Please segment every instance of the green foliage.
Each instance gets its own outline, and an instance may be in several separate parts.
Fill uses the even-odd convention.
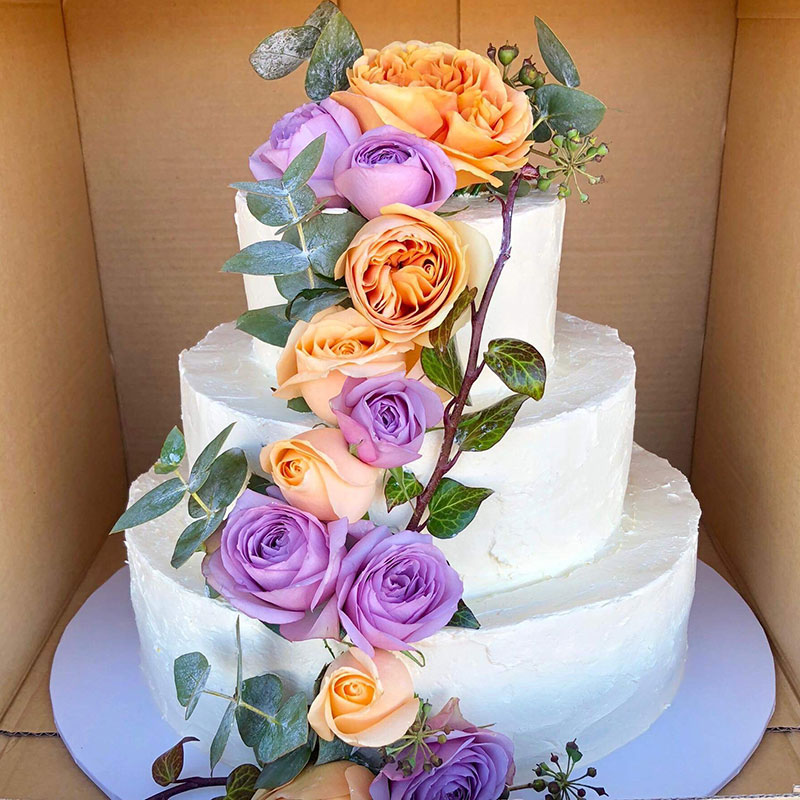
[[[282,682],[278,676],[271,674],[265,674],[245,679],[242,684],[240,700],[270,716],[274,717],[280,706],[283,695]],[[255,713],[244,706],[240,705],[236,712],[236,719],[240,736],[245,744],[249,747],[256,747],[266,732],[269,722],[264,716]]]
[[[305,767],[309,762],[313,749],[307,744],[291,752],[276,761],[265,766],[256,782],[256,788],[274,789],[294,779]]]
[[[349,211],[342,213],[319,214],[304,222],[302,226],[308,258],[314,271],[319,275],[332,279],[336,262],[348,246],[359,229],[365,224],[366,220],[358,214]],[[292,226],[283,236],[283,241],[288,242],[298,247],[302,246],[298,229]]]
[[[422,367],[425,374],[433,383],[454,396],[459,393],[463,380],[463,372],[454,340],[450,338],[444,350],[440,352],[433,348],[423,347],[420,358]]]
[[[537,16],[535,20],[539,50],[546,65],[555,79],[566,86],[574,88],[580,86],[580,76],[574,61],[565,47],[549,27]]]
[[[189,742],[195,741],[199,741],[196,737],[190,736],[182,739],[174,746],[157,757],[152,765],[152,777],[155,783],[160,786],[165,787],[174,783],[179,779],[183,769],[184,763],[184,745]]]
[[[333,91],[348,89],[347,69],[363,54],[363,47],[357,34],[351,23],[340,11],[331,16],[323,28],[311,54],[305,81],[306,93],[311,100],[318,102],[329,96]]]
[[[159,459],[154,466],[154,471],[158,474],[168,474],[177,470],[182,462],[186,452],[186,446],[184,437],[181,431],[177,427],[173,427],[166,439],[162,447]]]
[[[264,276],[287,275],[296,273],[309,268],[309,260],[305,253],[290,242],[281,240],[268,240],[254,243],[240,251],[228,260],[222,267],[222,271],[235,273]]]
[[[111,533],[119,532],[148,522],[166,513],[179,504],[185,495],[187,489],[180,478],[172,478],[159,484],[140,498],[123,513],[112,528]]]
[[[323,739],[319,740],[317,756],[315,761],[316,765],[320,765],[341,760],[349,760],[353,752],[354,748],[336,737],[330,742]]]
[[[540,115],[545,118],[547,123],[556,133],[567,134],[569,130],[576,129],[581,135],[591,133],[602,121],[606,108],[600,100],[580,90],[554,84],[546,84],[536,91],[535,96]]]
[[[513,392],[526,395],[538,401],[543,396],[546,378],[546,366],[543,358],[536,348],[522,340],[509,338],[491,340],[484,357],[486,364]]]
[[[308,738],[308,723],[307,718],[308,704],[304,693],[297,693],[289,698],[281,707],[275,716],[276,724],[268,723],[264,734],[255,749],[256,757],[261,764],[269,764],[276,761],[305,744]]]
[[[313,27],[305,25],[284,29],[272,34],[264,39],[250,55],[250,62],[253,68],[260,77],[269,80],[282,78],[289,74],[302,64],[311,54],[319,36],[319,31]]]
[[[180,705],[186,709],[185,719],[189,719],[194,710],[205,687],[210,674],[211,668],[205,656],[198,651],[182,655],[175,659],[174,666],[174,676],[177,698]]]
[[[446,477],[441,480],[434,493],[429,505],[429,516],[427,522],[427,529],[434,537],[445,539],[453,537],[462,531],[474,518],[481,503],[493,493],[490,489],[465,486],[454,480]]]
[[[401,505],[420,495],[424,488],[412,473],[400,467],[388,469],[388,476],[384,490],[384,494],[387,510],[390,511],[397,506]]]
[[[349,291],[345,288],[311,288],[300,290],[287,305],[286,312],[287,319],[308,321],[320,311],[343,302],[349,299]]]
[[[247,480],[248,466],[245,454],[240,448],[232,448],[225,451],[212,462],[206,479],[196,492],[198,496],[212,512],[223,511],[237,498]]]
[[[295,397],[297,398],[292,398],[287,401],[287,407],[292,410],[299,413],[311,413],[311,409],[303,397]]]
[[[247,488],[261,494],[266,494],[269,487],[274,485],[271,480],[263,476],[254,473],[249,477]]]
[[[449,622],[448,625],[452,627],[458,627],[470,629],[479,629],[481,626],[477,618],[471,610],[461,598],[458,603],[458,608]]]
[[[226,795],[219,800],[251,800],[253,794],[255,790],[256,781],[260,773],[259,768],[252,764],[244,764],[235,768],[229,775],[226,784]]]
[[[255,183],[238,183],[231,186],[246,192],[248,209],[253,216],[264,224],[272,227],[279,228],[295,223],[310,213],[315,208],[316,198],[312,190],[307,186],[300,186],[290,193],[283,186],[279,178]]]
[[[281,295],[289,301],[291,301],[301,292],[308,289],[317,289],[342,290],[342,285],[313,271],[311,268],[306,271],[284,276],[276,276],[275,281],[276,286]]]
[[[191,491],[195,491],[203,485],[208,477],[212,465],[230,433],[235,423],[232,423],[224,429],[205,447],[192,466],[188,482],[188,486]]]
[[[474,300],[477,294],[477,287],[467,287],[461,293],[456,300],[452,308],[439,327],[430,332],[429,337],[431,346],[440,354],[444,353],[452,336],[455,325]]]
[[[176,569],[182,567],[205,541],[217,530],[224,520],[225,510],[224,508],[213,513],[209,516],[205,516],[192,522],[184,529],[176,542],[171,560],[171,566]]]
[[[237,703],[235,699],[229,702],[211,743],[209,756],[210,758],[210,768],[212,775],[215,768],[222,756],[227,745],[233,725]]]
[[[318,166],[323,153],[326,137],[324,132],[308,144],[290,163],[281,178],[281,184],[289,194],[307,184]]]
[[[513,394],[494,404],[471,414],[464,415],[459,422],[456,434],[456,443],[462,451],[483,451],[492,447],[507,433],[514,421],[516,415],[523,403],[528,399],[528,395]]]
[[[260,340],[278,347],[285,347],[294,323],[286,318],[285,305],[277,305],[259,309],[251,310],[244,313],[237,319],[236,327],[241,330]]]

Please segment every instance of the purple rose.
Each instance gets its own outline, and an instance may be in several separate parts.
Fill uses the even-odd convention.
[[[444,797],[462,800],[498,800],[514,777],[513,744],[509,738],[496,731],[471,725],[461,716],[457,699],[451,699],[440,714],[430,718],[427,723],[434,733],[425,740],[431,752],[441,763],[431,768],[431,758],[416,758],[410,774],[404,774],[400,764],[404,759],[404,752],[397,753],[396,761],[385,766],[370,786],[370,794],[373,800],[439,800]],[[438,739],[444,733],[444,742]]]
[[[348,532],[347,519],[324,523],[311,514],[288,505],[283,500],[246,490],[240,498],[221,531],[210,538],[201,569],[208,583],[233,606],[250,617],[280,626],[281,634],[294,641],[315,638],[338,638],[339,626],[334,590],[343,556]]]
[[[456,173],[450,161],[439,146],[428,140],[389,126],[383,126],[366,132],[340,155],[334,166],[334,181],[338,194],[344,196],[368,219],[379,216],[382,207],[396,203],[401,203],[424,210],[435,211],[450,197],[456,186]]]
[[[341,623],[354,644],[372,656],[376,648],[398,651],[433,634],[448,624],[456,610],[463,591],[463,585],[457,572],[449,565],[429,534],[407,531],[392,534],[386,526],[375,528],[357,541],[343,560],[336,588]]]
[[[250,157],[250,168],[256,180],[280,178],[292,160],[312,141],[324,133],[326,137],[322,157],[308,185],[314,192],[318,200],[328,198],[328,207],[345,207],[349,204],[340,197],[334,186],[333,177],[334,163],[347,147],[360,138],[361,132],[357,119],[349,110],[330,98],[326,98],[320,104],[310,103],[301,106],[285,115],[274,124],[268,141],[261,145]]]
[[[443,405],[437,394],[417,380],[407,378],[400,372],[372,378],[346,378],[340,394],[331,400],[331,406],[346,441],[355,447],[357,457],[362,461],[378,468],[392,468],[406,464],[418,458],[426,429],[438,425],[443,418]]]

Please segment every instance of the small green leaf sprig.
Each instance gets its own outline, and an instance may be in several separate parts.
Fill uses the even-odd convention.
[[[177,540],[170,564],[177,569],[187,562],[190,558],[222,524],[228,507],[236,500],[247,482],[249,471],[245,454],[239,447],[220,452],[233,427],[232,423],[218,434],[202,451],[190,469],[188,479],[183,477],[180,470],[186,455],[185,437],[176,426],[171,430],[162,447],[160,456],[153,468],[158,475],[173,475],[142,496],[123,513],[112,528],[111,533],[120,532],[156,519],[174,508],[184,500],[188,501],[188,513],[193,520],[182,532]]]
[[[544,800],[583,800],[587,795],[587,791],[592,791],[599,797],[608,795],[604,788],[584,783],[587,778],[596,778],[597,768],[589,767],[580,775],[573,774],[577,765],[583,756],[574,740],[566,744],[566,763],[562,767],[561,760],[557,754],[551,754],[550,763],[541,762],[534,770],[536,778],[528,783],[509,787],[508,793],[530,789],[538,792],[545,792]]]

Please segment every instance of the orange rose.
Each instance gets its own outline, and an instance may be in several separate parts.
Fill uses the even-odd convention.
[[[399,371],[408,372],[418,361],[419,351],[411,342],[394,342],[387,340],[383,333],[356,310],[334,306],[317,313],[309,322],[299,321],[292,330],[276,367],[278,387],[274,395],[283,398],[302,396],[315,414],[328,423],[335,424],[336,420],[330,408],[330,400],[339,394],[346,377],[372,377]]]
[[[366,50],[349,71],[350,90],[333,93],[332,97],[353,112],[364,131],[388,124],[434,141],[442,147],[456,170],[458,188],[480,182],[501,183],[492,173],[519,169],[526,161],[531,142],[527,140],[533,125],[531,106],[526,95],[504,83],[500,69],[485,56],[438,42],[433,44],[411,41],[393,43],[380,50]]]
[[[311,704],[308,715],[309,724],[323,740],[330,741],[336,736],[348,744],[359,747],[381,747],[394,742],[406,733],[416,718],[420,702],[415,698],[412,679],[407,667],[393,653],[377,649],[374,659],[354,646],[333,661],[328,667],[323,677],[318,695]]]
[[[263,448],[260,455],[261,467],[270,475],[288,503],[312,514],[324,522],[346,517],[353,523],[362,518],[374,498],[377,481],[382,471],[364,463],[349,452],[348,445],[341,432],[333,428],[316,428],[290,439],[273,443]]]
[[[373,774],[365,767],[346,761],[339,761],[317,766],[308,766],[295,778],[287,784],[274,790],[258,790],[253,796],[252,800],[370,800],[369,788],[373,780]]]

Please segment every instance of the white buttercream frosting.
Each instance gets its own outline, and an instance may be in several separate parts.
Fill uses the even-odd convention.
[[[628,475],[635,407],[633,353],[610,328],[559,314],[555,356],[543,400],[525,402],[512,429],[496,446],[486,452],[464,453],[449,475],[466,484],[495,490],[466,531],[454,539],[437,542],[463,578],[469,598],[553,576],[595,557],[618,526]],[[252,352],[251,338],[227,324],[214,329],[200,343],[180,356],[180,367],[183,424],[190,461],[224,426],[236,422],[227,443],[244,448],[252,468],[259,471],[258,456],[262,445],[296,435],[319,422],[314,416],[289,410],[284,400],[273,398],[274,360],[268,367]],[[429,477],[438,455],[442,434],[431,431],[425,438],[421,458],[408,466],[422,479]],[[388,514],[380,491],[369,512],[373,521],[403,527],[411,513],[407,505]]]
[[[575,736],[588,760],[596,760],[643,732],[670,703],[680,681],[685,658],[687,621],[693,595],[699,508],[684,477],[664,460],[635,448],[622,521],[601,556],[558,577],[477,598],[471,604],[482,624],[480,631],[447,628],[418,645],[428,661],[424,669],[410,663],[418,693],[438,706],[454,694],[461,697],[464,714],[477,724],[493,724],[515,741],[518,768],[524,772]],[[188,723],[175,697],[172,668],[175,657],[190,651],[204,652],[212,666],[209,688],[230,693],[235,681],[234,629],[237,613],[223,601],[206,598],[198,553],[179,571],[169,565],[175,541],[189,519],[182,506],[126,534],[132,582],[132,598],[142,646],[142,668],[160,711],[180,735],[195,735],[207,748],[224,710],[224,701],[204,696]],[[249,618],[240,617],[246,675],[276,671],[291,689],[309,692],[327,655],[320,641],[288,643]],[[225,758],[232,764],[253,759],[234,731]],[[133,483],[132,501],[163,479],[149,472]]]

